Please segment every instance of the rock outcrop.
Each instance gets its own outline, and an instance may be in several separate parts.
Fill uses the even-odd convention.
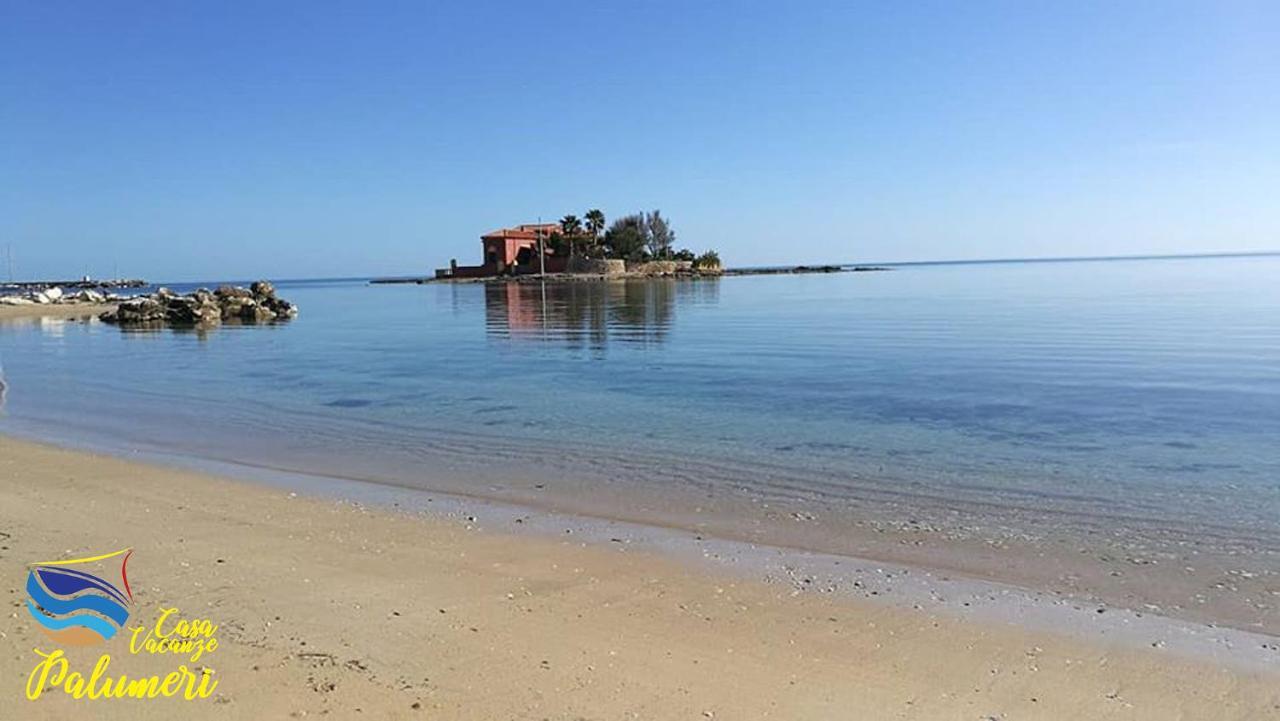
[[[257,281],[248,288],[225,285],[214,291],[202,288],[190,294],[180,295],[166,288],[160,288],[153,294],[123,301],[115,311],[110,311],[99,316],[102,321],[122,325],[139,325],[210,326],[226,322],[249,323],[263,323],[287,320],[297,315],[297,307],[288,301],[276,296],[274,287],[266,281]]]

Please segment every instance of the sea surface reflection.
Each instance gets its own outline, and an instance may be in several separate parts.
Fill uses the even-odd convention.
[[[665,342],[679,306],[692,304],[713,305],[718,301],[720,279],[715,278],[688,280],[658,278],[650,280],[631,279],[608,282],[540,282],[484,283],[486,327],[489,334],[498,337],[560,344],[572,349],[605,350],[610,342],[648,344]]]

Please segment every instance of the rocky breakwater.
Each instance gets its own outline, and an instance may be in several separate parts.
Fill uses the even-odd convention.
[[[18,294],[0,295],[0,305],[20,306],[37,305],[57,305],[94,304],[107,302],[114,297],[95,290],[87,289],[72,293],[65,292],[62,287],[51,287],[38,290],[26,290]]]
[[[224,285],[213,291],[203,288],[182,296],[162,287],[156,293],[123,301],[116,310],[104,313],[98,318],[107,323],[138,326],[209,326],[224,323],[266,323],[287,320],[297,316],[297,307],[285,299],[277,297],[273,286],[267,281],[257,281],[248,288]]]

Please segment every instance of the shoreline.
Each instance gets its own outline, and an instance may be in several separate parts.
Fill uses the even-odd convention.
[[[173,456],[168,460],[177,467],[314,497],[438,521],[465,523],[469,530],[542,540],[568,538],[577,544],[605,548],[614,544],[724,576],[789,589],[789,595],[820,595],[948,617],[956,620],[1014,626],[1025,630],[1057,634],[1139,650],[1153,648],[1182,657],[1245,670],[1280,670],[1280,636],[1236,628],[1112,605],[1104,601],[1020,586],[1005,580],[968,576],[963,571],[821,551],[806,547],[755,541],[676,526],[632,521],[617,517],[560,511],[551,507],[499,500],[488,496],[407,487],[353,479]],[[143,455],[143,462],[169,466],[159,455]]]
[[[8,305],[0,304],[0,323],[11,321],[19,322],[26,321],[37,321],[42,318],[68,320],[93,317],[107,311],[113,310],[119,305],[111,301],[110,303],[67,303],[16,305]]]
[[[422,466],[411,478],[405,469],[377,466],[373,460],[356,456],[337,465],[299,466],[300,458],[274,465],[250,454],[234,457],[138,439],[78,433],[54,423],[26,423],[3,431],[17,437],[130,458],[145,458],[173,467],[201,471],[310,492],[327,490],[342,498],[360,500],[398,494],[404,499],[447,496],[471,504],[514,508],[594,523],[664,530],[683,539],[676,549],[701,553],[703,538],[830,559],[844,558],[927,571],[937,577],[965,578],[997,588],[1014,588],[1035,600],[1032,604],[1175,618],[1197,626],[1230,628],[1272,639],[1279,637],[1273,598],[1280,595],[1271,540],[1256,539],[1245,546],[1237,535],[1217,538],[1211,528],[1190,531],[1116,516],[1065,516],[1057,510],[907,495],[880,497],[874,483],[842,511],[790,498],[714,496],[664,483],[653,489],[625,478],[612,481],[556,475],[553,469],[527,467],[518,475],[491,474],[465,465],[450,465],[448,473]],[[868,580],[817,568],[825,586],[864,596]],[[733,471],[697,465],[683,470],[705,479]],[[1038,525],[1037,536],[1025,535]]]
[[[897,711],[915,718],[956,718],[957,711],[1000,718],[1127,717],[1259,718],[1280,711],[1274,664],[1250,670],[1161,649],[1139,649],[1113,639],[1029,630],[992,619],[971,619],[755,581],[622,544],[516,534],[488,527],[490,520],[377,508],[0,436],[4,556],[14,563],[123,543],[137,548],[136,581],[141,604],[171,603],[222,622],[223,648],[203,662],[217,669],[222,684],[213,702],[183,705],[195,717],[273,718],[301,712],[413,719],[433,710],[451,718],[513,717],[523,714],[620,716],[635,710],[647,717],[883,717]],[[13,646],[2,662],[6,678],[24,677],[39,639],[20,613],[3,625]],[[96,706],[103,718],[167,718],[172,710],[160,703]],[[62,718],[75,702],[53,695],[23,709],[27,718]],[[266,578],[300,582],[294,590]]]
[[[444,488],[423,488],[351,477],[291,470],[164,451],[134,449],[126,453],[107,446],[71,444],[7,430],[0,432],[0,445],[7,441],[142,464],[150,468],[215,477],[243,484],[439,521],[465,523],[469,529],[540,540],[570,539],[575,543],[607,548],[615,544],[722,575],[789,588],[793,594],[817,594],[950,617],[957,620],[1014,624],[1025,629],[1114,643],[1130,649],[1158,648],[1162,651],[1250,670],[1280,669],[1280,635],[1192,615],[1169,614],[1167,608],[1123,602],[1116,594],[1072,593],[1035,585],[1011,568],[1022,563],[1007,559],[1009,574],[979,573],[970,564],[945,562],[949,556],[892,553],[904,540],[891,536],[883,547],[867,547],[868,554],[824,551],[819,547],[739,534],[713,524],[684,525],[584,510],[567,510],[559,505]],[[958,540],[949,557],[967,559],[982,549]]]

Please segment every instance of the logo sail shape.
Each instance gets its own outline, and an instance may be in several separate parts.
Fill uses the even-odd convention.
[[[131,550],[126,550],[93,558],[31,564],[26,585],[28,610],[44,632],[55,641],[64,646],[94,645],[111,639],[129,619],[132,596],[128,584],[126,566]],[[124,591],[100,577],[67,567],[72,565],[101,560],[121,555],[125,556],[121,562],[120,573],[125,587]]]

